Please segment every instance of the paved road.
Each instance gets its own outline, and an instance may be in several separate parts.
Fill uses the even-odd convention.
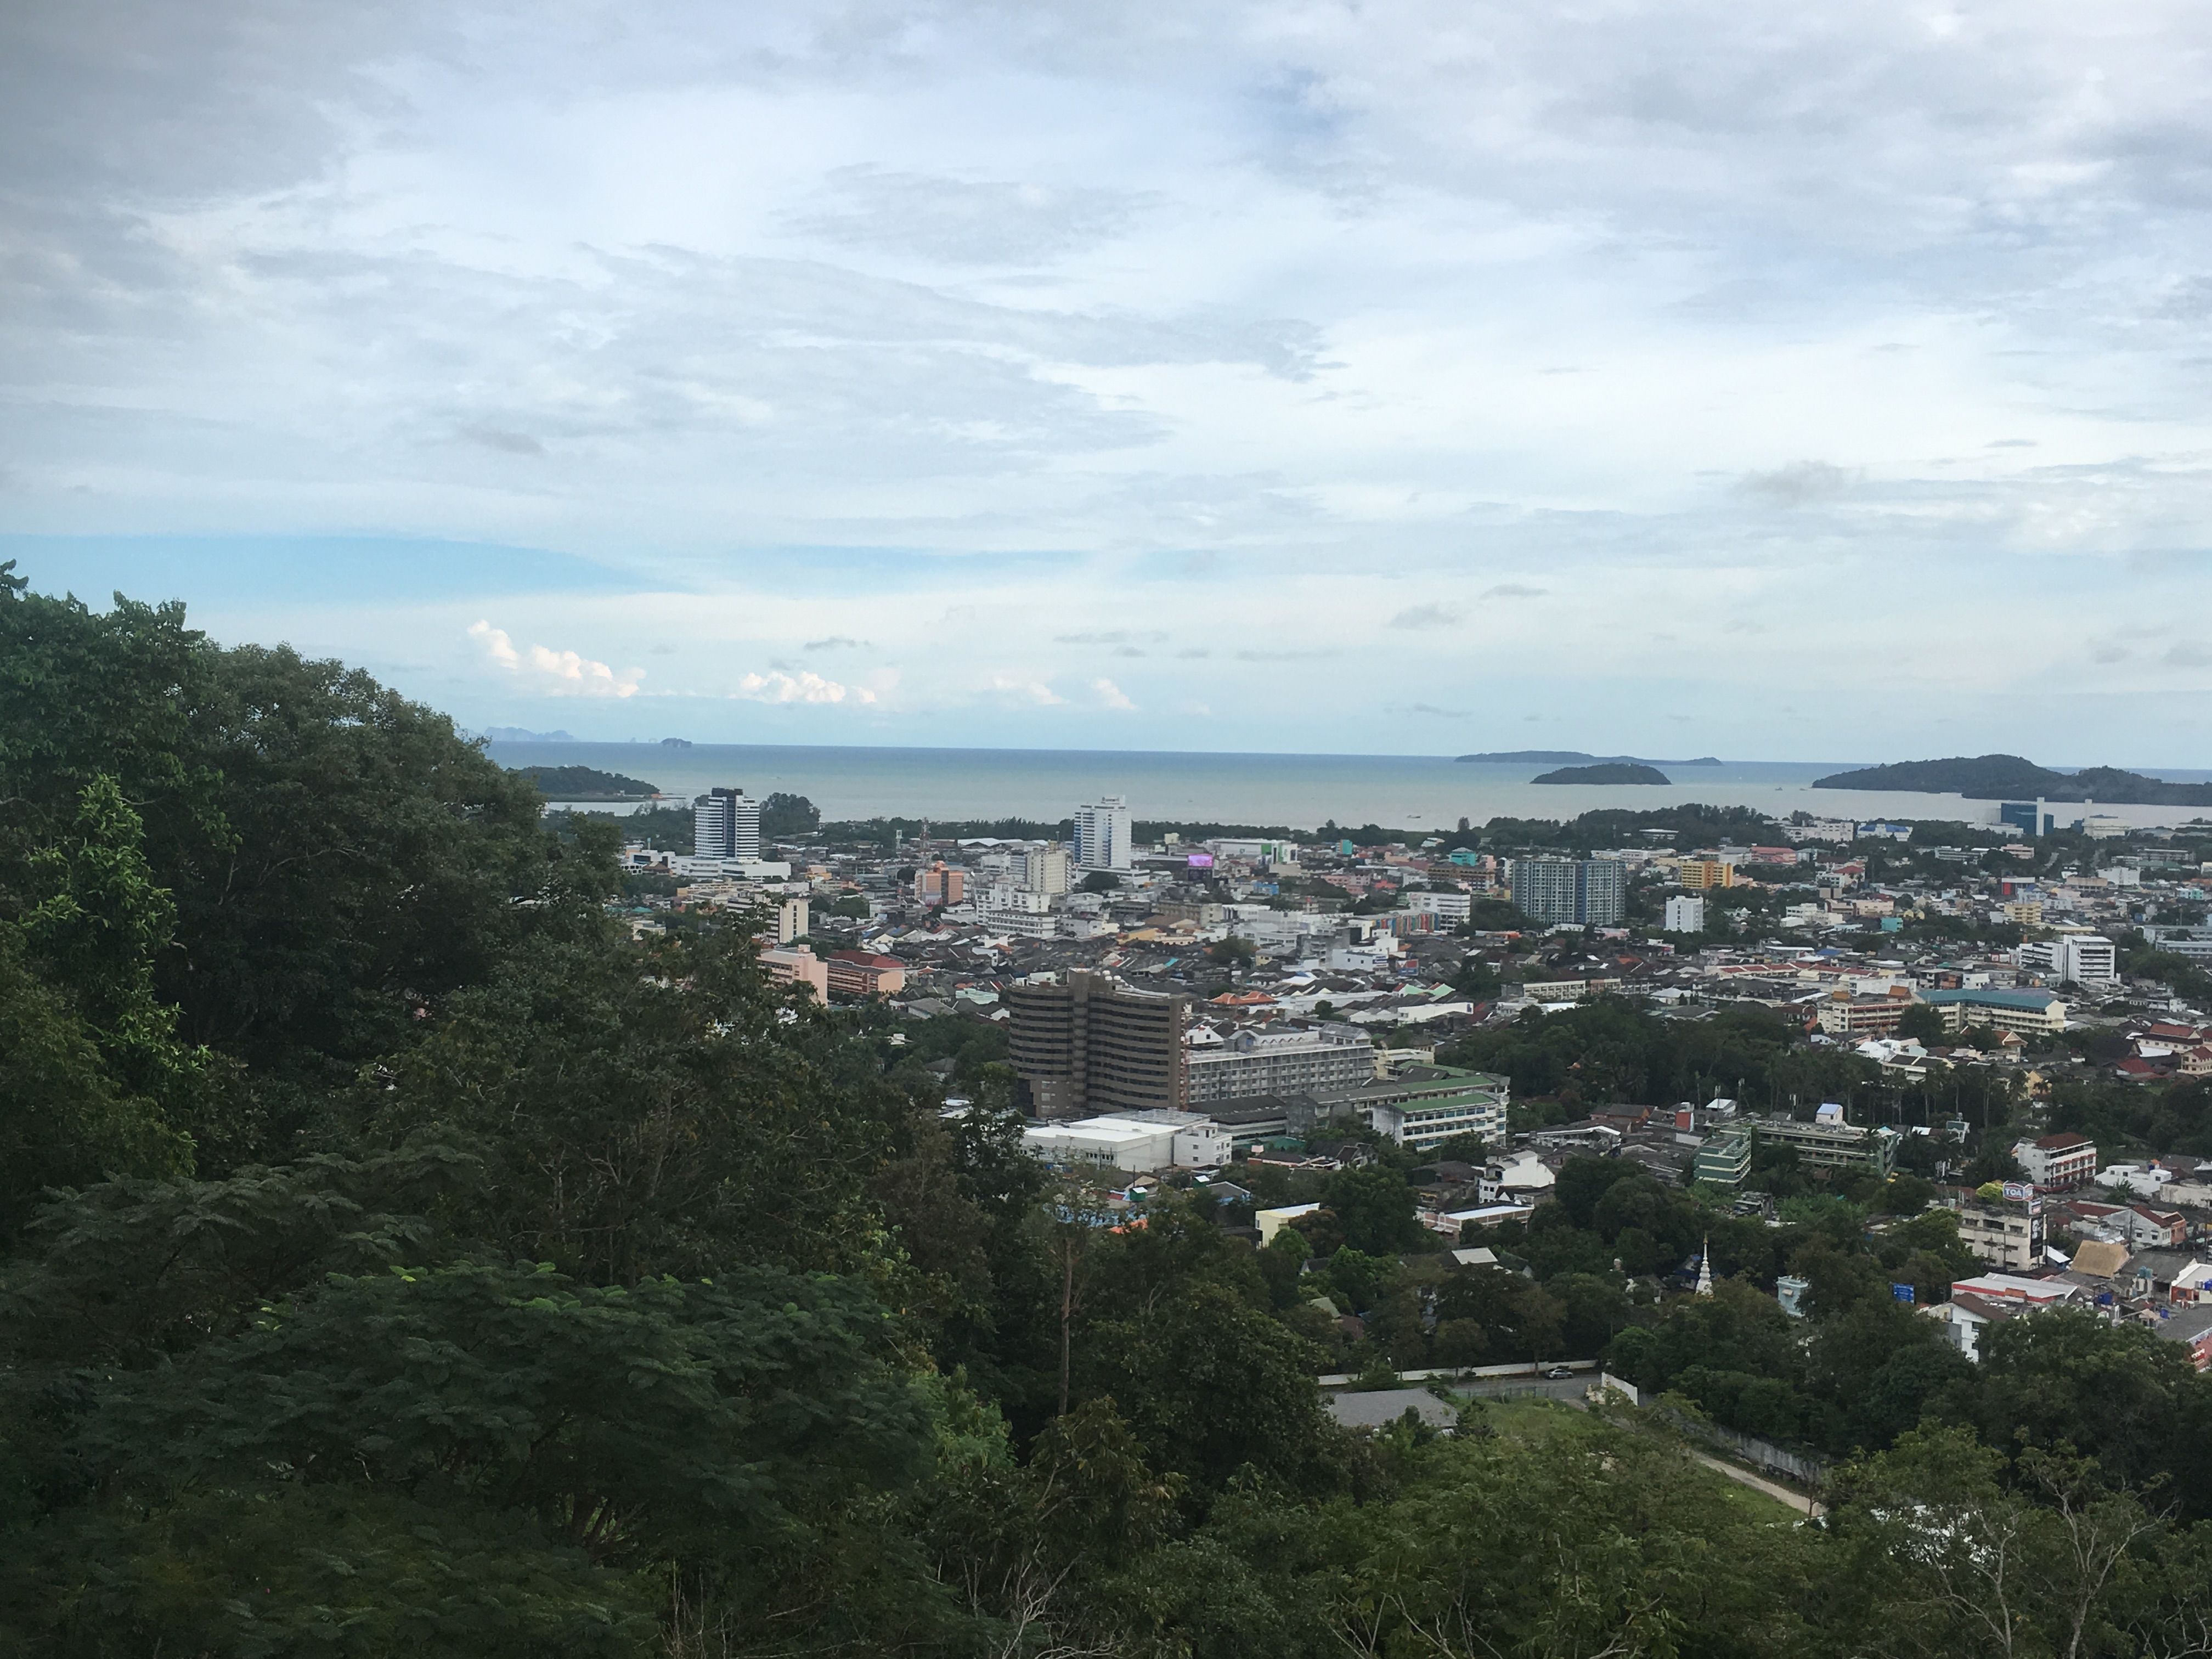
[[[1736,1482],[1775,1498],[1809,1516],[1816,1516],[1823,1512],[1821,1506],[1807,1494],[1766,1480],[1717,1458],[1692,1450],[1688,1455],[1695,1461]]]

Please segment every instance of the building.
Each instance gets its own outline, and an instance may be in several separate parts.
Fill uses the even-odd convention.
[[[1947,1031],[1955,1034],[1971,1026],[1988,1026],[2001,1032],[2011,1031],[2027,1035],[2051,1035],[2066,1029],[2066,1003],[2047,991],[1986,989],[1930,990],[1921,994],[1921,1000],[1942,1012]]]
[[[827,1003],[829,993],[827,963],[817,957],[809,947],[798,946],[763,951],[758,960],[774,981],[787,985],[802,985],[811,989],[817,1000]]]
[[[1735,884],[1735,865],[1731,861],[1717,859],[1686,858],[1680,861],[1677,880],[1683,887],[1694,890],[1726,889]]]
[[[1512,860],[1508,878],[1512,904],[1533,921],[1544,925],[1613,926],[1626,916],[1626,866],[1616,859],[1578,860],[1545,857]]]
[[[1364,1029],[1332,1024],[1310,1029],[1273,1027],[1237,1031],[1218,1048],[1196,1049],[1187,1057],[1189,1102],[1199,1104],[1237,1097],[1291,1092],[1332,1093],[1353,1090],[1374,1078],[1374,1051],[1371,1037]]]
[[[2056,831],[2055,817],[2046,811],[2045,800],[2039,799],[2031,803],[2002,802],[1998,810],[1998,822],[2019,829],[2027,837],[2036,838],[2048,836]]]
[[[1895,1150],[1899,1137],[1893,1130],[1850,1126],[1837,1116],[1809,1122],[1783,1116],[1769,1116],[1753,1120],[1752,1127],[1761,1142],[1795,1147],[1802,1164],[1811,1169],[1866,1169],[1885,1179],[1894,1170]]]
[[[1695,1155],[1692,1179],[1731,1187],[1740,1187],[1749,1175],[1753,1148],[1753,1135],[1748,1128],[1739,1126],[1727,1128],[1706,1139]]]
[[[1075,969],[1060,981],[1027,981],[1006,986],[1000,995],[1010,1014],[1009,1059],[1028,1089],[1036,1116],[1079,1119],[1103,1109],[1120,1114],[1155,1109],[1182,1110],[1189,1100],[1185,1037],[1188,999],[1137,993],[1120,987],[1107,975]]]
[[[1071,856],[1067,849],[1054,842],[1040,848],[1033,848],[1012,854],[1010,872],[1018,885],[1025,891],[1050,896],[1066,893],[1070,886]]]
[[[830,992],[851,996],[892,995],[904,988],[904,966],[897,958],[860,951],[834,951],[826,963],[826,980]]]
[[[1818,1005],[1817,1018],[1821,1030],[1832,1035],[1887,1036],[1896,1030],[1906,1009],[1915,1005],[1911,995],[1856,996],[1841,989]]]
[[[1664,907],[1663,930],[1671,933],[1702,933],[1705,924],[1705,901],[1702,896],[1683,895],[1668,898]]]
[[[1024,1149],[1045,1162],[1063,1165],[1149,1173],[1172,1168],[1217,1168],[1229,1161],[1232,1149],[1229,1133],[1204,1115],[1163,1109],[1030,1126],[1024,1130]]]
[[[1395,1078],[1375,1080],[1336,1098],[1365,1117],[1376,1132],[1407,1147],[1425,1152],[1458,1135],[1474,1135],[1490,1141],[1505,1135],[1510,1088],[1506,1078],[1447,1066],[1408,1066]]]
[[[2028,1272],[2040,1265],[2043,1241],[2040,1217],[2023,1213],[2018,1208],[1967,1202],[1958,1212],[1960,1242],[1980,1261],[1993,1267]]]
[[[803,896],[783,896],[776,904],[775,942],[779,945],[788,945],[795,940],[806,936],[810,930],[810,900]]]
[[[1417,892],[1406,895],[1403,902],[1407,909],[1432,915],[1441,922],[1464,924],[1471,919],[1472,895],[1463,892],[1443,890]]]
[[[1127,871],[1133,867],[1133,855],[1132,817],[1124,796],[1103,794],[1097,802],[1079,805],[1074,814],[1073,865],[1086,871]]]
[[[2024,943],[2018,951],[2021,967],[2038,970],[2055,979],[2087,983],[2110,983],[2118,979],[2117,948],[2113,942],[2097,934],[2068,933],[2051,939]]]
[[[966,871],[939,860],[915,872],[914,884],[914,896],[918,902],[928,907],[958,905],[966,898]]]
[[[2212,1370],[2212,1310],[2186,1306],[2163,1310],[2153,1322],[2153,1328],[2157,1336],[2180,1345],[2197,1372]]]
[[[2011,1153],[2039,1191],[2069,1190],[2090,1184],[2098,1166],[2096,1145],[2076,1133],[2060,1133],[2033,1140],[2022,1139],[2014,1145]]]
[[[716,787],[694,802],[695,857],[759,860],[762,852],[759,801],[746,797],[741,788]]]

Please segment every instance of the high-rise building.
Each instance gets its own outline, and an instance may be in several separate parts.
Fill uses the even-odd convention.
[[[1089,871],[1123,871],[1132,868],[1133,854],[1132,818],[1125,796],[1103,794],[1097,802],[1079,805],[1073,816],[1074,834],[1073,860],[1076,866]]]
[[[1685,895],[1668,898],[1665,902],[1663,925],[1664,931],[1674,933],[1698,933],[1705,928],[1705,902],[1701,896]]]
[[[1054,843],[1041,848],[1033,848],[1013,854],[1010,861],[1018,886],[1030,892],[1050,895],[1066,894],[1069,888],[1070,854],[1066,849]]]
[[[716,787],[694,803],[696,856],[758,860],[762,852],[760,802],[747,797],[741,788]]]
[[[1620,921],[1626,912],[1626,866],[1616,859],[1577,860],[1556,858],[1526,858],[1511,860],[1510,887],[1513,905],[1533,921],[1547,925],[1612,926]]]
[[[1143,994],[1121,988],[1107,975],[1074,969],[1061,981],[1009,984],[1000,994],[1010,1013],[1009,1059],[1030,1090],[1036,1115],[1057,1119],[1140,1109],[1185,1110],[1189,1095],[1183,1041],[1188,1004],[1185,997]]]

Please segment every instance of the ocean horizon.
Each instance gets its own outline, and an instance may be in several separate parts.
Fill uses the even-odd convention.
[[[1022,817],[1052,823],[1100,794],[1122,794],[1139,819],[1317,828],[1326,822],[1437,832],[1504,817],[1565,819],[1598,808],[1643,809],[1688,803],[1748,806],[1779,818],[1802,810],[1825,817],[1948,819],[1991,824],[1997,804],[1945,794],[1812,788],[1814,778],[1877,763],[1850,760],[1817,763],[1730,761],[1680,768],[1666,785],[1540,785],[1531,781],[1548,763],[1461,762],[1449,756],[729,744],[495,739],[486,747],[502,766],[585,766],[631,776],[685,800],[720,784],[762,796],[779,791],[807,796],[830,821],[895,816],[955,822]],[[2135,824],[2159,827],[2210,815],[2203,807],[2099,805]],[[2174,782],[2212,781],[2212,772],[2168,768],[2153,773]],[[577,803],[586,810],[627,811],[605,803]]]

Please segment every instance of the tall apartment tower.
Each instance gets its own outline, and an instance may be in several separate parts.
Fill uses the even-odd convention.
[[[1047,895],[1065,894],[1069,889],[1070,855],[1067,850],[1054,843],[1040,849],[1032,849],[1016,854],[1014,873],[1018,885],[1025,891]]]
[[[1626,913],[1626,866],[1617,859],[1580,860],[1555,858],[1523,858],[1512,860],[1509,877],[1512,904],[1533,921],[1547,925],[1611,926],[1621,921]]]
[[[1073,816],[1074,834],[1073,860],[1077,867],[1091,871],[1126,871],[1133,866],[1132,818],[1125,796],[1103,794],[1097,802],[1079,805]]]
[[[757,860],[762,854],[761,803],[746,796],[741,788],[717,787],[695,802],[695,854],[703,857]]]
[[[1189,1091],[1184,1036],[1189,1004],[1185,997],[1140,994],[1121,988],[1107,975],[1076,969],[1062,982],[1008,985],[1000,994],[1011,1014],[1009,1059],[1030,1089],[1036,1116],[1066,1120],[1127,1110],[1187,1109]]]

